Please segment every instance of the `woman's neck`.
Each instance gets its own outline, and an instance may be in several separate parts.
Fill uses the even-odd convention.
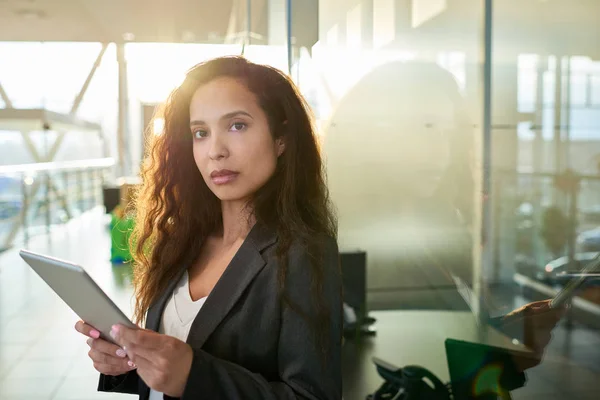
[[[222,202],[221,204],[223,225],[221,234],[224,247],[225,246],[232,245],[240,240],[244,240],[247,236],[255,222],[255,220],[252,216],[252,210],[247,207],[245,202],[235,201],[237,202]]]

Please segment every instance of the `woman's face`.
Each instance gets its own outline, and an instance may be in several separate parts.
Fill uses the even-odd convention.
[[[198,88],[192,98],[190,105],[190,127],[193,140],[193,153],[196,164],[205,182],[212,192],[222,201],[246,201],[269,180],[274,173],[278,157],[282,154],[284,147],[281,139],[275,140],[271,134],[266,114],[259,105],[255,96],[244,84],[234,78],[222,77],[213,80]]]

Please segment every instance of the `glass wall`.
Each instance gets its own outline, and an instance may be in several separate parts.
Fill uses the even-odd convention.
[[[422,14],[390,1],[358,2],[329,10],[325,1],[322,7],[319,44],[313,48],[313,61],[322,76],[323,90],[330,95],[329,116],[320,115],[324,120],[322,132],[331,193],[339,213],[339,241],[343,251],[358,249],[367,253],[368,304],[373,309],[454,309],[465,304],[455,295],[454,284],[448,272],[469,283],[472,279],[471,238],[456,230],[460,220],[474,222],[474,193],[473,164],[476,155],[474,126],[479,112],[469,106],[469,94],[477,95],[481,89],[477,67],[482,48],[480,18],[466,31],[453,35],[430,28]],[[445,44],[439,40],[441,35],[449,40]]]
[[[595,217],[600,179],[597,159],[600,151],[600,111],[595,93],[600,89],[597,78],[600,54],[594,43],[600,36],[600,3],[588,1],[560,1],[538,2],[494,1],[493,30],[493,137],[495,165],[493,203],[494,258],[491,269],[504,285],[517,292],[513,297],[513,308],[530,301],[552,297],[598,256],[598,221]],[[528,385],[516,393],[526,398],[538,395],[547,398],[597,398],[600,394],[600,353],[597,349],[600,335],[600,281],[589,276],[563,320],[559,322],[546,349],[544,363],[527,371]]]
[[[562,320],[555,312],[535,314],[540,301],[555,296],[600,250],[598,208],[600,133],[598,106],[600,53],[592,44],[599,36],[600,3],[585,1],[461,1],[327,0],[319,2],[319,41],[310,48],[294,50],[293,74],[318,117],[331,194],[339,214],[339,236],[347,304],[356,314],[346,317],[354,323],[344,346],[346,398],[363,398],[382,382],[369,361],[373,355],[397,366],[422,365],[444,380],[459,381],[455,345],[444,345],[444,339],[452,338],[519,351],[536,347],[544,360],[524,367],[518,363],[502,363],[502,379],[523,369],[528,380],[501,386],[515,398],[596,398],[600,393],[600,351],[600,289],[590,278]],[[489,327],[501,336],[475,341],[472,329],[485,332]],[[491,50],[491,73],[486,86],[485,50]],[[487,128],[484,107],[486,90],[491,101]],[[462,347],[462,355],[482,349]],[[510,323],[512,317],[524,322],[519,327]],[[492,16],[485,24],[486,2]],[[546,328],[533,329],[545,317]],[[489,172],[489,191],[482,183]],[[491,29],[489,43],[485,41],[486,28]],[[470,384],[478,383],[474,368]],[[574,177],[580,185],[571,186]]]
[[[370,357],[379,357],[396,366],[420,365],[432,371],[446,383],[449,379],[444,348],[445,337],[466,339],[477,332],[474,311],[478,308],[476,291],[484,289],[472,283],[478,275],[480,236],[476,235],[482,198],[480,194],[482,115],[483,2],[471,2],[457,27],[455,10],[446,2],[403,2],[378,0],[345,2],[323,1],[319,3],[319,42],[298,59],[299,81],[319,119],[330,192],[339,215],[339,238],[347,306],[356,312],[356,321],[347,316],[348,338],[344,346],[344,391],[348,399],[359,399],[376,390],[381,383]],[[375,337],[369,337],[371,328],[377,331]]]

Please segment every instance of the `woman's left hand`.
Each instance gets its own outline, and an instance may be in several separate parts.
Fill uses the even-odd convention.
[[[173,337],[157,333],[150,330],[128,328],[122,325],[114,325],[110,334],[117,343],[126,351],[127,355],[137,368],[137,372],[141,379],[152,389],[173,397],[182,397],[191,368],[193,357],[193,350],[188,344]]]

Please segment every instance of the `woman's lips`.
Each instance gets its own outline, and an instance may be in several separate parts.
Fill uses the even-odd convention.
[[[231,182],[236,179],[239,174],[238,172],[227,170],[221,170],[217,171],[213,171],[211,174],[211,179],[215,184],[220,185],[226,184]]]

